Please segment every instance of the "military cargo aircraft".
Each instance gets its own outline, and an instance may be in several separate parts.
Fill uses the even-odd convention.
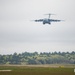
[[[35,20],[33,21],[37,22],[41,22],[45,25],[46,24],[51,24],[51,22],[59,22],[64,20],[51,19],[50,18],[51,15],[56,15],[54,14],[46,14],[44,15],[49,15],[49,17],[47,18]]]

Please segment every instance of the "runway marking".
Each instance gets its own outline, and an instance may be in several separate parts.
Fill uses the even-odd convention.
[[[13,70],[0,70],[0,72],[12,71]]]

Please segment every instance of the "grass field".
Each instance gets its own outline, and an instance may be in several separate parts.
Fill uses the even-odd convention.
[[[55,65],[55,67],[53,66],[52,68],[52,65],[48,65],[50,66],[46,65],[42,66],[44,65],[35,65],[37,66],[33,65],[23,66],[18,65],[20,66],[13,65],[15,66],[10,65],[12,66],[0,66],[0,75],[75,75],[74,68],[73,66],[67,67],[69,66],[64,67],[66,66],[59,66],[58,68],[58,65]],[[7,70],[11,70],[12,71],[7,71]]]

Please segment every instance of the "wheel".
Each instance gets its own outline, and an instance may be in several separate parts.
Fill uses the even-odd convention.
[[[50,22],[49,24],[51,24]]]
[[[45,24],[44,21],[43,24]]]

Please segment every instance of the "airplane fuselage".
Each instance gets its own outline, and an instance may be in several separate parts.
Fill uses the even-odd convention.
[[[43,19],[43,24],[51,24],[50,21],[50,19]]]

